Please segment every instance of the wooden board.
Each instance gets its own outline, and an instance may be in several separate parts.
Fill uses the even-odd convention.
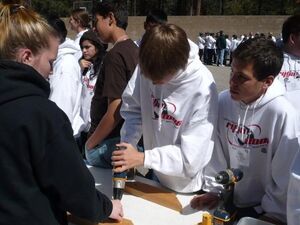
[[[70,214],[68,214],[68,221],[76,225],[135,225],[129,220],[124,218],[122,221],[123,222],[117,222],[116,220],[108,219],[103,222],[99,223],[94,223],[89,221],[75,216]]]
[[[175,193],[166,189],[159,187],[157,187],[143,183],[137,181],[135,182],[126,182],[125,188],[125,192],[144,199],[155,203],[168,208],[172,209],[176,211],[181,212],[182,208],[181,204],[177,198]]]

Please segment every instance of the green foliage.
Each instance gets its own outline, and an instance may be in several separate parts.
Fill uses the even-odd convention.
[[[55,0],[57,1],[49,0],[32,0],[31,3],[33,8],[40,13],[45,16],[49,15],[50,14],[55,14],[61,17],[65,17],[69,15],[69,14],[72,9],[73,1],[71,0]]]
[[[300,7],[296,0],[127,0],[129,15],[143,16],[147,15],[148,11],[155,8],[164,9],[168,15],[195,15],[197,3],[201,5],[201,15],[274,15],[288,15],[296,13],[300,13]],[[74,0],[31,0],[33,8],[45,15],[51,13],[55,13],[63,17],[68,16],[72,8]]]

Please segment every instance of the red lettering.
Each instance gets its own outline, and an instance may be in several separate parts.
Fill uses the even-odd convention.
[[[284,78],[295,77],[299,75],[300,74],[296,71],[284,71],[280,72],[280,75]]]
[[[269,142],[268,138],[259,139],[251,138],[246,138],[245,140],[245,144],[254,145],[261,145],[268,144]]]

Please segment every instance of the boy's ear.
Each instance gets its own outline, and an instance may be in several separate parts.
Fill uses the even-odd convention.
[[[292,33],[291,35],[290,33],[289,40],[289,44],[290,42],[293,46],[295,44],[297,40],[296,39],[298,38],[296,34]]]
[[[272,84],[274,80],[274,76],[270,75],[268,77],[264,79],[264,82],[263,87],[265,90],[269,88],[267,87],[270,87]]]
[[[109,19],[109,23],[110,27],[111,25],[116,23],[115,20],[116,22],[115,17],[113,12],[111,12],[108,14]]]

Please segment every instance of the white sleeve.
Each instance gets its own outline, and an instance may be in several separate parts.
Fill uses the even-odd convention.
[[[292,170],[290,176],[289,186],[288,188],[287,207],[287,221],[289,225],[298,225],[300,220],[300,152],[298,152],[298,154],[294,161]]]
[[[121,137],[121,142],[131,143],[133,146],[136,146],[141,137],[142,131],[141,113],[140,98],[140,70],[138,66],[137,66],[122,95],[122,105],[120,111],[121,116],[125,120],[120,133]]]
[[[210,160],[214,145],[214,129],[216,125],[218,108],[217,101],[217,92],[214,87],[213,89],[208,95],[204,96],[205,100],[201,107],[194,113],[190,121],[190,123],[181,128],[182,130],[180,136],[180,145],[168,145],[154,148],[150,150],[145,150],[145,155],[144,166],[147,168],[152,168],[166,175],[192,178],[204,168]]]
[[[271,164],[271,178],[267,178],[268,182],[265,189],[265,194],[262,199],[262,207],[266,213],[266,214],[277,218],[281,220],[286,220],[286,209],[287,193],[289,178],[290,171],[292,163],[296,155],[299,150],[299,145],[297,135],[297,130],[296,125],[298,122],[296,118],[296,113],[289,111],[289,115],[285,118],[283,126],[281,130],[281,138],[274,153],[273,158]]]

